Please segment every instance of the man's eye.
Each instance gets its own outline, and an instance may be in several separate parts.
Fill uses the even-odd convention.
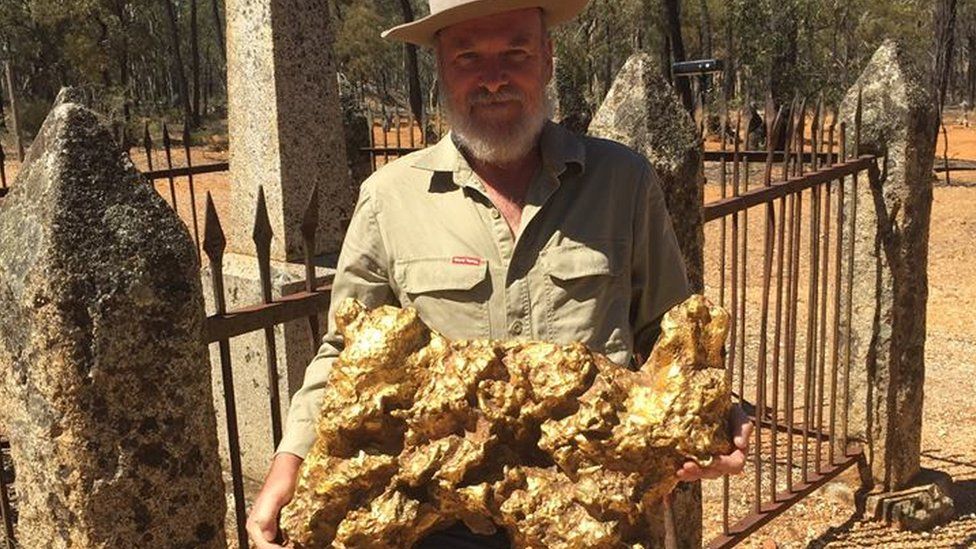
[[[512,50],[508,52],[507,57],[512,60],[518,62],[522,62],[528,58],[528,52],[524,50]]]
[[[471,52],[467,52],[460,54],[457,58],[459,62],[466,63],[470,63],[478,59],[478,54]]]

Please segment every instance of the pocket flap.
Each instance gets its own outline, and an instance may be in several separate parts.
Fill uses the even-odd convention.
[[[448,257],[440,258],[417,259],[411,260],[399,260],[394,263],[394,274],[397,282],[406,293],[418,294],[441,291],[459,291],[470,290],[486,278],[487,262],[482,260],[479,264],[459,263]]]
[[[614,276],[620,274],[620,260],[615,248],[610,242],[598,249],[581,244],[570,247],[557,247],[547,251],[545,261],[547,273],[552,277],[559,280],[571,280],[591,276],[607,275]]]

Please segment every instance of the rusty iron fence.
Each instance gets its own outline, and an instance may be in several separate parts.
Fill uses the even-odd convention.
[[[722,150],[706,153],[706,161],[719,163],[720,199],[705,205],[706,234],[718,234],[718,280],[706,280],[706,286],[731,313],[730,339],[727,345],[727,379],[755,424],[746,476],[722,479],[721,532],[708,543],[708,548],[730,548],[847,469],[864,461],[861,445],[848,439],[848,409],[867,404],[850,402],[850,323],[855,238],[841,236],[855,234],[858,181],[876,181],[880,176],[875,156],[859,156],[861,105],[856,108],[853,149],[849,155],[846,124],[838,122],[836,109],[829,117],[821,99],[809,114],[805,101],[798,101],[776,114],[767,108],[767,151],[742,151],[737,137],[730,151],[723,139]],[[737,514],[731,507],[730,492],[749,495],[748,508]],[[785,150],[773,151],[775,129],[785,132]],[[761,238],[761,251],[750,258],[749,247],[757,247]],[[750,185],[751,175],[758,171],[758,181]],[[741,117],[733,134],[740,135]],[[761,236],[750,236],[750,229],[760,231]],[[706,236],[706,249],[715,246]]]
[[[766,151],[740,151],[741,141],[705,154],[705,161],[718,164],[721,198],[703,206],[707,231],[718,230],[719,280],[706,280],[706,287],[733,315],[726,357],[728,380],[757,427],[751,446],[749,475],[722,479],[722,532],[707,544],[713,548],[734,546],[806,496],[864,458],[858,444],[847,444],[847,420],[850,349],[850,308],[853,272],[854,239],[840,239],[840,227],[854,228],[857,177],[879,178],[874,156],[858,156],[860,104],[858,108],[853,154],[848,154],[844,123],[835,137],[837,114],[828,127],[822,104],[814,110],[811,131],[806,132],[807,108],[796,100],[789,111],[780,110],[777,120],[789,112],[785,150],[773,151],[771,138]],[[316,278],[311,252],[314,248],[319,200],[317,187],[309,194],[303,226],[305,290],[277,299],[272,299],[270,257],[271,233],[263,190],[259,191],[254,237],[262,291],[262,302],[228,312],[224,292],[223,259],[226,241],[212,195],[207,192],[202,235],[193,210],[191,226],[198,251],[209,260],[214,311],[205,321],[204,340],[218,346],[238,546],[247,547],[244,486],[230,345],[231,337],[264,331],[272,433],[268,433],[269,448],[281,440],[282,424],[274,327],[307,318],[313,349],[319,340],[319,319],[328,309],[332,281]],[[227,170],[227,163],[193,166],[190,161],[189,138],[183,131],[184,167],[173,167],[173,147],[167,130],[163,132],[165,168],[155,170],[152,140],[147,130],[144,140],[150,182],[167,181],[170,201],[176,210],[176,186],[186,180],[191,205],[195,204],[193,176]],[[389,141],[370,150],[372,163],[427,146],[425,141]],[[758,273],[749,266],[749,214],[763,221],[761,263]],[[5,477],[0,473],[0,506],[7,549],[14,548],[13,515]],[[730,493],[751,493],[750,509],[738,516],[732,507]],[[750,281],[759,278],[761,301],[758,309],[750,305]],[[750,173],[761,170],[758,183],[750,184]],[[769,136],[778,124],[768,115]],[[759,320],[749,319],[757,309]],[[806,224],[807,244],[802,238]]]
[[[424,113],[419,123],[412,113],[397,106],[392,109],[382,108],[378,113],[365,104],[363,108],[369,129],[369,146],[360,150],[369,155],[370,168],[374,172],[380,167],[399,157],[435,144],[448,130],[441,112],[436,109],[432,114]]]

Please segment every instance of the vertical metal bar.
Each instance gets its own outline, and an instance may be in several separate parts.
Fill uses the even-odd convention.
[[[806,149],[805,136],[806,125],[805,110],[805,99],[803,108],[800,113],[800,119],[798,125],[798,143],[797,147],[798,155],[798,175],[803,176],[805,172],[805,163],[804,154]]]
[[[766,415],[766,388],[767,348],[769,298],[773,257],[773,234],[776,229],[774,205],[770,201],[766,205],[766,222],[764,234],[764,252],[762,298],[759,340],[756,409],[756,422],[757,426],[754,430],[754,460],[755,474],[754,487],[755,491],[754,512],[760,514],[762,507],[762,430],[759,426]],[[778,116],[774,122],[768,114],[767,119],[767,157],[764,169],[764,186],[770,186],[773,161],[773,131],[779,120]],[[775,483],[771,490],[775,500]],[[774,459],[771,466],[775,470],[776,465]]]
[[[855,116],[855,131],[854,154],[855,159],[860,157],[861,143],[862,115],[863,117],[863,90],[859,89],[858,97]]]
[[[374,116],[371,109],[366,105],[369,130],[369,145],[370,149],[369,154],[371,169],[372,173],[377,170],[377,160],[375,148],[376,148],[375,131],[375,123]]]
[[[726,265],[727,229],[726,215],[721,218],[720,235],[720,266],[719,299],[721,306],[725,307]],[[729,531],[729,475],[723,475],[722,484],[722,521],[723,533],[727,535]],[[728,126],[728,113],[727,106],[723,99],[720,128],[720,149],[723,153],[727,151],[726,134]],[[727,164],[725,155],[722,155],[720,163],[720,192],[723,199],[727,197]],[[726,382],[728,386],[732,387],[732,371],[730,362],[726,368]]]
[[[850,382],[853,328],[852,324],[853,300],[853,285],[856,236],[855,238],[858,199],[858,184],[859,174],[855,173],[852,177],[850,201],[851,207],[851,214],[849,222],[849,237],[847,284],[846,339],[844,380],[843,384],[844,404],[843,410],[845,411],[842,424],[842,443],[846,452],[849,436]],[[847,156],[846,143],[845,143],[843,155]],[[842,132],[846,132],[846,128],[842,126]],[[854,136],[857,138],[857,129]]]
[[[168,127],[165,121],[162,126],[164,151],[168,170],[172,170],[173,166],[172,157],[171,140],[169,136]],[[173,175],[169,175],[168,178],[172,204],[173,204],[174,213],[178,214],[178,210],[175,189],[175,183]]]
[[[820,143],[818,139],[818,128],[820,123],[820,119],[822,115],[823,99],[822,93],[814,111],[814,116],[811,125],[811,140],[812,148],[811,168],[814,172],[819,170],[819,159],[818,155],[820,147]]]
[[[260,185],[253,234],[259,267],[263,303],[272,303],[272,295],[270,265],[270,246],[273,235],[268,214],[263,186]],[[266,348],[266,357],[267,373],[270,397],[273,440],[275,449],[280,442],[282,434],[282,424],[275,334],[273,326],[269,326],[264,329]]]
[[[799,252],[801,244],[800,235],[800,222],[802,214],[802,193],[796,193],[790,196],[790,216],[791,226],[789,247],[790,251],[789,262],[789,294],[787,351],[786,402],[787,446],[787,491],[792,492],[793,483],[794,453],[793,448],[794,444],[793,435],[795,420],[794,402],[795,394],[796,342],[797,333],[798,305]]]
[[[792,176],[802,175],[802,167],[804,147],[803,136],[803,123],[805,119],[806,97],[800,100],[798,112],[796,114],[796,121],[794,125],[794,132],[792,136],[794,142],[793,149],[796,154],[792,169]]]
[[[807,319],[805,366],[804,382],[803,441],[802,469],[804,482],[809,482],[809,435],[811,431],[811,415],[814,399],[815,376],[816,368],[816,343],[817,303],[818,295],[817,291],[818,277],[817,268],[818,264],[819,242],[818,236],[820,191],[819,187],[812,187],[811,192],[811,201],[809,231],[810,246],[808,283]]]
[[[822,471],[821,465],[822,443],[824,431],[823,415],[824,397],[824,383],[826,357],[828,285],[830,264],[829,259],[830,247],[831,209],[831,182],[827,182],[823,187],[824,191],[823,207],[824,209],[823,226],[821,230],[823,245],[821,256],[821,266],[819,275],[821,279],[820,314],[819,357],[818,361],[816,422],[817,428],[816,451],[815,469],[818,474]]]
[[[310,293],[315,292],[315,267],[313,263],[313,258],[315,251],[316,234],[319,222],[319,186],[317,181],[314,185],[303,216],[303,221],[301,225],[301,232],[303,237],[304,257],[306,281],[306,291]],[[321,344],[319,333],[319,325],[318,316],[314,314],[308,317],[313,351]]]
[[[246,518],[240,446],[236,410],[236,403],[229,340],[223,339],[218,342],[228,436],[228,445],[238,542],[238,547],[248,547],[248,538],[245,528]],[[216,315],[225,315],[227,310],[224,292],[222,268],[222,258],[226,242],[212,198],[208,191],[207,200],[203,248],[209,259]]]
[[[727,221],[726,216],[722,216],[720,223],[720,238],[721,242],[720,265],[719,302],[721,306],[725,306],[726,269]],[[727,163],[725,155],[723,154],[720,161],[720,194],[722,199],[727,198]],[[727,112],[727,108],[723,108],[721,119],[720,151],[724,153],[727,152],[726,134],[728,126]]]
[[[741,272],[739,276],[740,287],[739,292],[740,303],[738,307],[739,321],[738,340],[739,350],[738,354],[739,366],[739,394],[741,398],[745,399],[744,386],[746,373],[745,366],[746,344],[746,323],[748,267],[748,227],[749,223],[748,214],[748,209],[741,211],[741,231],[742,235],[740,264]],[[744,175],[742,179],[742,187],[737,191],[739,195],[748,192],[750,167],[750,163],[747,156],[743,159]],[[748,147],[748,130],[747,128],[745,144]],[[736,180],[737,188],[740,182]]]
[[[411,107],[407,113],[407,117],[409,132],[409,141],[411,150],[416,148],[414,132],[415,122],[415,116]]]
[[[832,120],[829,127],[828,138],[828,166],[831,167],[834,165],[836,157],[835,146],[835,131],[838,115],[836,108],[832,114]]]
[[[798,98],[795,96],[790,106],[789,117],[783,138],[784,146],[784,150],[782,170],[782,181],[788,181],[790,173],[789,167],[792,151],[792,143],[794,128],[795,113],[797,108]]]
[[[183,137],[186,162],[188,181],[193,232],[196,245],[197,257],[201,258],[201,241],[199,232],[197,211],[195,199],[195,193],[191,155],[189,122],[187,121],[184,125]]]
[[[730,339],[731,343],[729,355],[730,368],[734,370],[737,356],[738,313],[739,296],[738,291],[738,261],[739,225],[740,217],[738,211],[732,217],[731,254],[731,279],[732,295],[731,299],[733,312],[731,319]],[[735,136],[733,158],[733,187],[732,192],[733,196],[738,196],[740,174],[739,169],[739,163],[740,143],[739,138],[741,127],[741,111],[737,116],[736,132]],[[739,398],[743,399],[743,384],[740,377],[738,394]]]
[[[388,117],[385,105],[380,108],[381,110],[383,119],[382,122],[381,127],[383,134],[383,149],[384,166],[389,164],[389,137],[388,124],[387,126]]]
[[[400,109],[399,104],[395,104],[395,123],[396,141],[397,151],[396,155],[398,158],[402,149],[402,118]]]
[[[841,335],[840,328],[842,281],[843,235],[844,221],[844,207],[846,178],[841,178],[838,182],[837,215],[837,232],[835,256],[835,261],[833,329],[831,367],[831,376],[829,406],[829,431],[828,462],[832,467],[835,463],[836,427],[837,393],[839,358],[839,348]],[[834,130],[831,126],[831,135]],[[843,134],[841,138],[843,144]]]

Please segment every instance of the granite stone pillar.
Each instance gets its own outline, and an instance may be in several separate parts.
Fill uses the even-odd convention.
[[[81,95],[66,89],[60,95],[33,144],[11,193],[0,207],[0,395],[0,413],[7,428],[17,474],[18,540],[21,547],[225,547],[224,520],[225,502],[217,451],[217,435],[203,331],[204,312],[197,257],[185,225],[134,167],[93,112],[77,103]]]
[[[689,280],[694,291],[701,292],[703,285],[703,210],[704,174],[702,145],[694,122],[669,83],[665,81],[654,59],[646,54],[639,53],[632,56],[625,64],[617,76],[603,104],[597,112],[589,126],[589,135],[611,139],[627,145],[642,154],[650,161],[660,179],[677,238],[684,257]]]
[[[232,218],[228,228],[228,252],[253,255],[251,235],[259,186],[264,187],[272,229],[275,235],[271,250],[271,258],[278,261],[301,260],[304,253],[300,229],[306,204],[314,184],[319,184],[321,204],[315,254],[338,252],[356,198],[349,177],[336,70],[332,52],[332,28],[327,0],[227,0],[228,94],[228,127],[230,135],[230,163]]]
[[[314,253],[322,278],[328,275],[341,245],[358,192],[350,177],[336,69],[332,51],[332,28],[327,0],[227,0],[228,95],[231,196],[231,217],[222,221],[229,241],[224,266],[227,305],[229,310],[262,302],[259,272],[252,235],[259,187],[264,189],[272,232],[271,275],[273,298],[304,291],[304,246],[300,227],[314,184],[319,188],[318,228]],[[264,332],[254,332],[234,339],[231,343],[243,468],[248,486],[260,485],[274,450],[267,355]],[[281,399],[281,417],[286,417],[291,395],[301,386],[305,369],[319,345],[311,340],[308,321],[304,319],[275,327],[278,389]],[[223,392],[219,371],[219,355],[214,345],[211,350],[215,395],[223,422]],[[319,316],[319,334],[325,333],[325,313]],[[221,428],[221,443],[226,449],[226,429]]]
[[[663,79],[662,72],[652,57],[646,54],[635,54],[625,64],[617,76],[604,102],[589,125],[589,134],[618,141],[636,150],[649,160],[659,177],[693,291],[701,293],[703,289],[703,274],[704,220],[703,216],[704,170],[702,145],[694,122],[669,83]],[[678,528],[678,546],[682,548],[699,548],[702,542],[702,499],[700,483],[682,483],[675,491],[672,507]],[[663,548],[664,529],[663,522],[655,530]]]
[[[860,134],[860,154],[879,154],[880,180],[872,181],[864,174],[857,183],[856,228],[853,236],[846,225],[843,235],[845,250],[853,237],[855,249],[852,318],[850,405],[841,407],[841,414],[848,413],[850,436],[867,442],[867,452],[876,489],[883,491],[896,490],[906,485],[919,470],[923,395],[927,289],[927,262],[933,179],[933,167],[938,121],[936,100],[921,72],[895,42],[888,40],[878,49],[840,107],[848,128],[847,143],[853,147],[856,141],[855,126],[858,96],[862,94],[862,122]],[[853,212],[850,200],[844,214],[849,219]],[[846,333],[846,318],[842,317],[842,333]],[[852,183],[848,180],[846,188],[850,197]]]

